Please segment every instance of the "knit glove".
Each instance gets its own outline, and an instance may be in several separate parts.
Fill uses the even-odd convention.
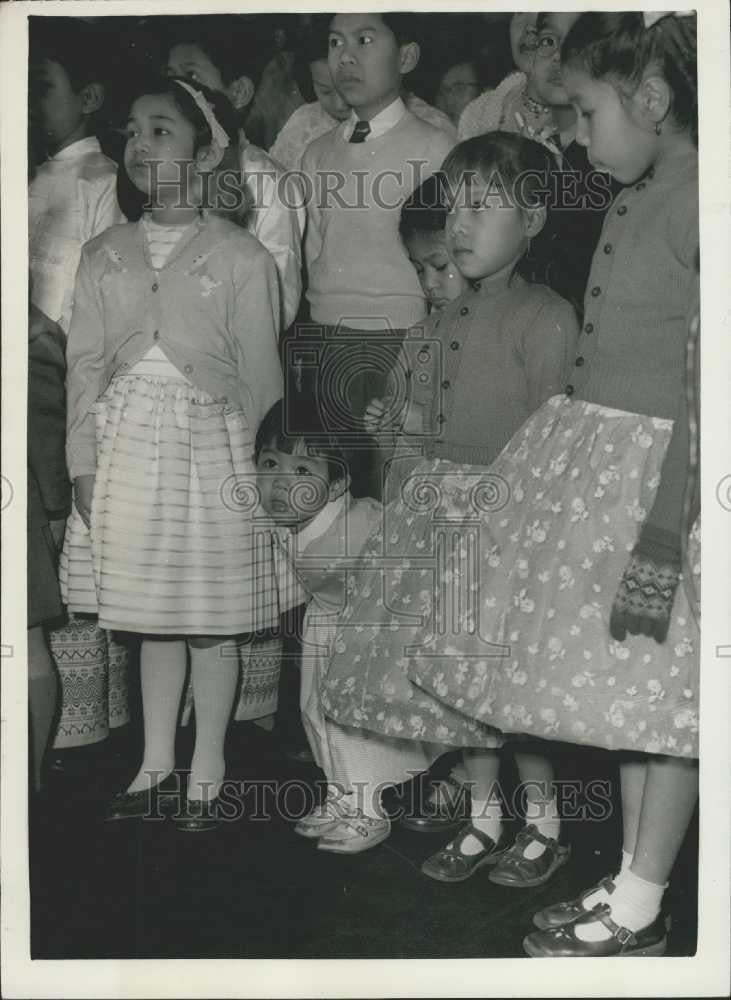
[[[619,585],[610,616],[610,633],[615,640],[624,641],[628,632],[635,635],[643,634],[661,643],[666,641],[675,594],[679,581],[680,565],[673,558],[659,558],[644,551],[642,546],[638,544],[634,549]]]

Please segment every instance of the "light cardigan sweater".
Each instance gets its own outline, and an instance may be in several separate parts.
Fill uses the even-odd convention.
[[[391,117],[399,105],[403,113],[385,133],[368,137],[365,142],[352,144],[347,141],[353,123],[349,120],[312,142],[302,158],[302,169],[315,193],[309,199],[305,253],[309,279],[308,297],[313,322],[362,330],[405,329],[425,316],[426,306],[420,283],[401,241],[398,232],[401,205],[414,189],[439,167],[453,143],[443,133],[412,115],[399,99],[380,114]]]
[[[699,241],[697,153],[693,150],[674,155],[638,183],[623,188],[608,211],[592,263],[585,302],[584,323],[568,388],[573,397],[626,411],[675,420],[674,427],[654,505],[641,531],[641,541],[659,558],[679,558],[682,515],[688,467],[688,425],[685,391],[688,312],[697,296],[698,277],[696,267]]]
[[[67,343],[67,461],[71,478],[96,472],[96,457],[94,404],[114,376],[127,373],[156,344],[190,382],[231,408],[243,409],[254,433],[264,413],[282,395],[283,381],[278,352],[279,307],[276,270],[270,255],[250,233],[225,220],[210,217],[201,220],[184,235],[161,270],[152,269],[143,222],[114,226],[83,247],[77,278],[74,308]]]

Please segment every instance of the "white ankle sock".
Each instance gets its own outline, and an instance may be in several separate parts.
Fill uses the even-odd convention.
[[[558,839],[560,832],[560,820],[556,796],[549,799],[540,799],[529,800],[526,806],[526,824],[533,824],[544,837]],[[523,856],[527,859],[535,859],[541,856],[547,848],[539,842],[535,841],[527,845]]]
[[[639,931],[653,922],[659,914],[662,898],[666,887],[645,881],[634,874],[631,869],[627,869],[613,894],[609,899],[611,919],[618,925],[627,928],[631,931]],[[585,925],[578,925],[575,930],[577,938],[588,941],[608,940],[611,935],[609,931],[600,921]]]
[[[471,822],[478,830],[488,836],[497,844],[500,837],[502,828],[502,809],[500,799],[495,797],[485,801],[475,800],[473,796],[472,801]],[[469,857],[485,850],[483,844],[474,836],[470,834],[465,839],[461,846],[461,852]]]
[[[604,888],[600,888],[585,898],[582,905],[586,910],[590,910],[596,905],[602,903],[611,903],[614,894],[610,894]],[[620,871],[612,880],[615,886],[619,886],[626,873],[634,857],[623,849],[622,854]]]

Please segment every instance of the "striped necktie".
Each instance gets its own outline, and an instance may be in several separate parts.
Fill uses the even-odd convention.
[[[363,143],[371,130],[369,121],[365,120],[358,120],[356,124],[349,140],[350,143]]]

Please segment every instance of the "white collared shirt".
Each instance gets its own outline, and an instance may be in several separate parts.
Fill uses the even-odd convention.
[[[401,97],[397,97],[394,101],[371,119],[369,120],[370,130],[364,141],[368,142],[386,133],[398,123],[406,112],[406,107]],[[350,117],[344,124],[343,137],[349,142],[357,123],[360,119],[353,108]]]
[[[112,225],[126,221],[117,203],[116,190],[117,165],[104,155],[96,137],[88,137],[71,144],[40,165],[29,187],[29,261],[33,282],[31,298],[34,304],[53,320],[59,322],[64,330],[68,329],[72,308],[75,279],[82,245]]]
[[[305,228],[306,215],[303,192],[295,191],[294,186],[299,181],[293,176],[287,177],[283,166],[264,151],[248,141],[241,131],[240,150],[241,167],[252,202],[246,227],[270,253],[277,268],[280,298],[280,332],[285,330],[293,323],[299,306],[302,289],[302,273],[301,246]]]

